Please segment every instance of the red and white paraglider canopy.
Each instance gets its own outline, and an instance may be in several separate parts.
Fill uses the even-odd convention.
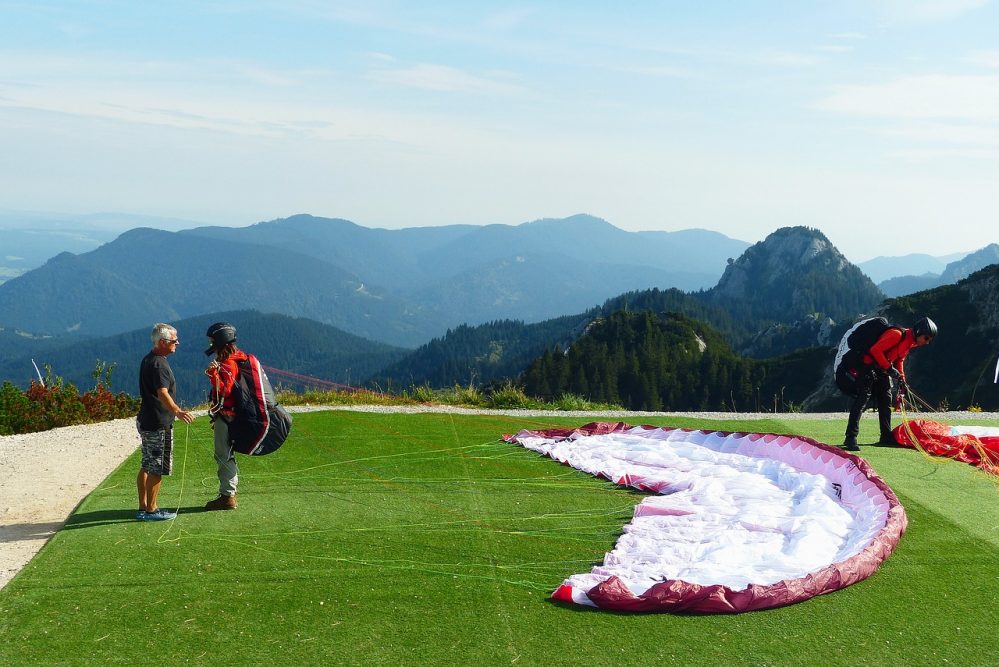
[[[556,600],[614,610],[652,612],[730,613],[784,606],[842,588],[870,576],[895,547],[907,525],[906,513],[892,491],[862,459],[803,437],[766,434],[709,432],[594,422],[575,430],[523,431],[506,439],[583,471],[629,487],[655,492],[636,507],[634,517],[603,562],[588,573],[572,575],[552,594]]]
[[[917,449],[928,455],[950,458],[973,465],[992,475],[999,475],[999,428],[986,426],[947,425],[936,421],[921,419],[906,420],[893,431],[896,440],[900,445]]]

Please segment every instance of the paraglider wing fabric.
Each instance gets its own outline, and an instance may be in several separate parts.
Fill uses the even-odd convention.
[[[952,426],[930,420],[915,419],[904,422],[894,430],[895,440],[901,445],[912,448],[918,448],[932,455],[950,458],[973,465],[993,474],[999,474],[999,428],[983,426]]]
[[[894,493],[862,459],[800,436],[694,431],[612,423],[594,423],[572,430],[523,431],[506,439],[578,469],[622,485],[656,493],[641,501],[612,551],[588,573],[572,575],[552,594],[555,600],[613,610],[647,612],[730,613],[784,606],[837,590],[870,576],[894,549],[907,525],[905,512]]]

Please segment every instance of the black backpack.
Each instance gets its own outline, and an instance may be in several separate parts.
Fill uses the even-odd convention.
[[[837,386],[844,394],[855,398],[858,393],[858,381],[873,367],[863,363],[863,358],[880,337],[886,331],[891,328],[902,330],[898,327],[893,327],[885,317],[879,316],[859,321],[844,334],[839,344],[833,367],[834,378]]]
[[[233,388],[235,417],[228,425],[230,445],[234,451],[247,455],[258,456],[268,454],[278,449],[284,442],[291,430],[292,419],[289,413],[275,401],[273,390],[265,373],[256,357],[248,354],[247,359],[235,361],[239,372]]]

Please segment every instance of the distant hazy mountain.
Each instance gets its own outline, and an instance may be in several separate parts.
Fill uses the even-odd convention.
[[[941,284],[941,275],[934,273],[928,273],[921,275],[907,275],[899,276],[885,280],[879,283],[878,286],[886,296],[892,297],[896,297],[921,291],[934,288]]]
[[[919,276],[925,274],[941,274],[949,262],[962,258],[966,255],[962,253],[943,256],[933,256],[921,253],[915,253],[902,256],[881,256],[856,264],[876,285],[895,277],[904,276]]]
[[[677,313],[708,324],[726,338],[727,344],[746,356],[779,356],[804,347],[827,345],[836,319],[850,321],[859,313],[871,310],[884,298],[871,281],[841,255],[819,230],[796,227],[780,229],[733,260],[716,287],[705,291],[689,292],[653,289],[625,293],[606,301],[602,307],[588,310],[579,315],[527,325],[522,322],[493,322],[475,327],[463,327],[425,345],[382,373],[381,377],[401,386],[427,383],[437,387],[468,382],[470,377],[487,380],[517,373],[526,368],[524,360],[528,352],[555,348],[565,349],[586,330],[586,323],[621,312]]]
[[[986,267],[999,262],[999,244],[993,243],[948,264],[941,275],[941,284],[947,284],[955,283]]]
[[[207,345],[205,331],[214,321],[229,321],[237,327],[238,346],[258,356],[264,365],[336,383],[355,385],[406,355],[406,350],[372,342],[311,320],[250,311],[236,311],[209,314],[171,322],[177,328],[181,346],[169,359],[178,381],[178,397],[185,405],[192,405],[206,400],[207,382],[203,372],[210,360],[203,352]],[[93,339],[35,341],[24,345],[14,355],[12,350],[0,349],[0,377],[25,387],[35,376],[31,358],[44,370],[45,365],[50,366],[53,374],[73,383],[81,390],[87,390],[95,384],[91,375],[98,360],[117,365],[112,377],[112,389],[135,395],[139,361],[152,348],[149,336],[150,327],[108,337]],[[281,378],[274,375],[272,382],[280,384]]]
[[[43,265],[49,259],[64,252],[79,254],[91,251],[117,237],[120,233],[136,227],[154,227],[164,229],[176,229],[182,227],[190,227],[195,223],[173,219],[111,213],[102,213],[83,215],[72,215],[0,210],[0,283]]]
[[[565,269],[567,260],[593,267],[591,273],[625,280],[630,266],[642,277],[631,288],[657,286],[696,289],[713,285],[724,268],[726,259],[742,252],[749,244],[706,230],[688,230],[673,232],[627,232],[593,216],[577,215],[562,219],[546,219],[518,225],[459,225],[391,230],[366,228],[345,220],[299,215],[242,228],[213,227],[193,229],[183,233],[280,247],[317,258],[340,267],[365,281],[406,296],[415,293],[428,294],[445,282],[453,282],[456,277],[486,267],[501,265],[515,273],[524,256],[552,256],[555,260],[545,269],[552,274]],[[651,285],[640,282],[652,269],[664,284]],[[609,291],[590,303],[614,294]]]
[[[928,273],[920,275],[901,275],[881,282],[879,286],[887,296],[900,296],[935,287],[948,284],[953,284],[979,270],[993,264],[999,262],[999,245],[994,243],[966,255],[960,255],[955,259],[946,264],[942,271],[938,273]]]
[[[252,244],[214,242],[200,237],[148,229],[134,229],[93,251],[82,255],[61,254],[41,267],[0,286],[0,325],[36,332],[63,334],[68,332],[91,336],[109,335],[160,321],[173,320],[216,311],[250,307],[333,323],[368,338],[403,339],[415,326],[421,335],[431,326],[411,306],[371,288],[366,288],[357,278],[332,265],[293,252]]]
[[[508,318],[542,320],[589,307],[623,291],[659,286],[695,289],[714,283],[728,259],[748,245],[702,229],[679,232],[626,232],[596,218],[583,215],[516,225],[460,226],[390,230],[365,228],[350,222],[302,215],[240,228],[204,227],[178,232],[135,228],[95,250],[78,255],[63,253],[24,275],[0,285],[0,326],[54,334],[109,335],[162,319],[181,318],[231,308],[252,308],[315,319],[369,339],[414,347],[455,326]]]

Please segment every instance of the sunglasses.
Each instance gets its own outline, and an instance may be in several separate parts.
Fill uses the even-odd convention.
[[[179,339],[162,339],[165,343],[170,344],[179,344]]]

